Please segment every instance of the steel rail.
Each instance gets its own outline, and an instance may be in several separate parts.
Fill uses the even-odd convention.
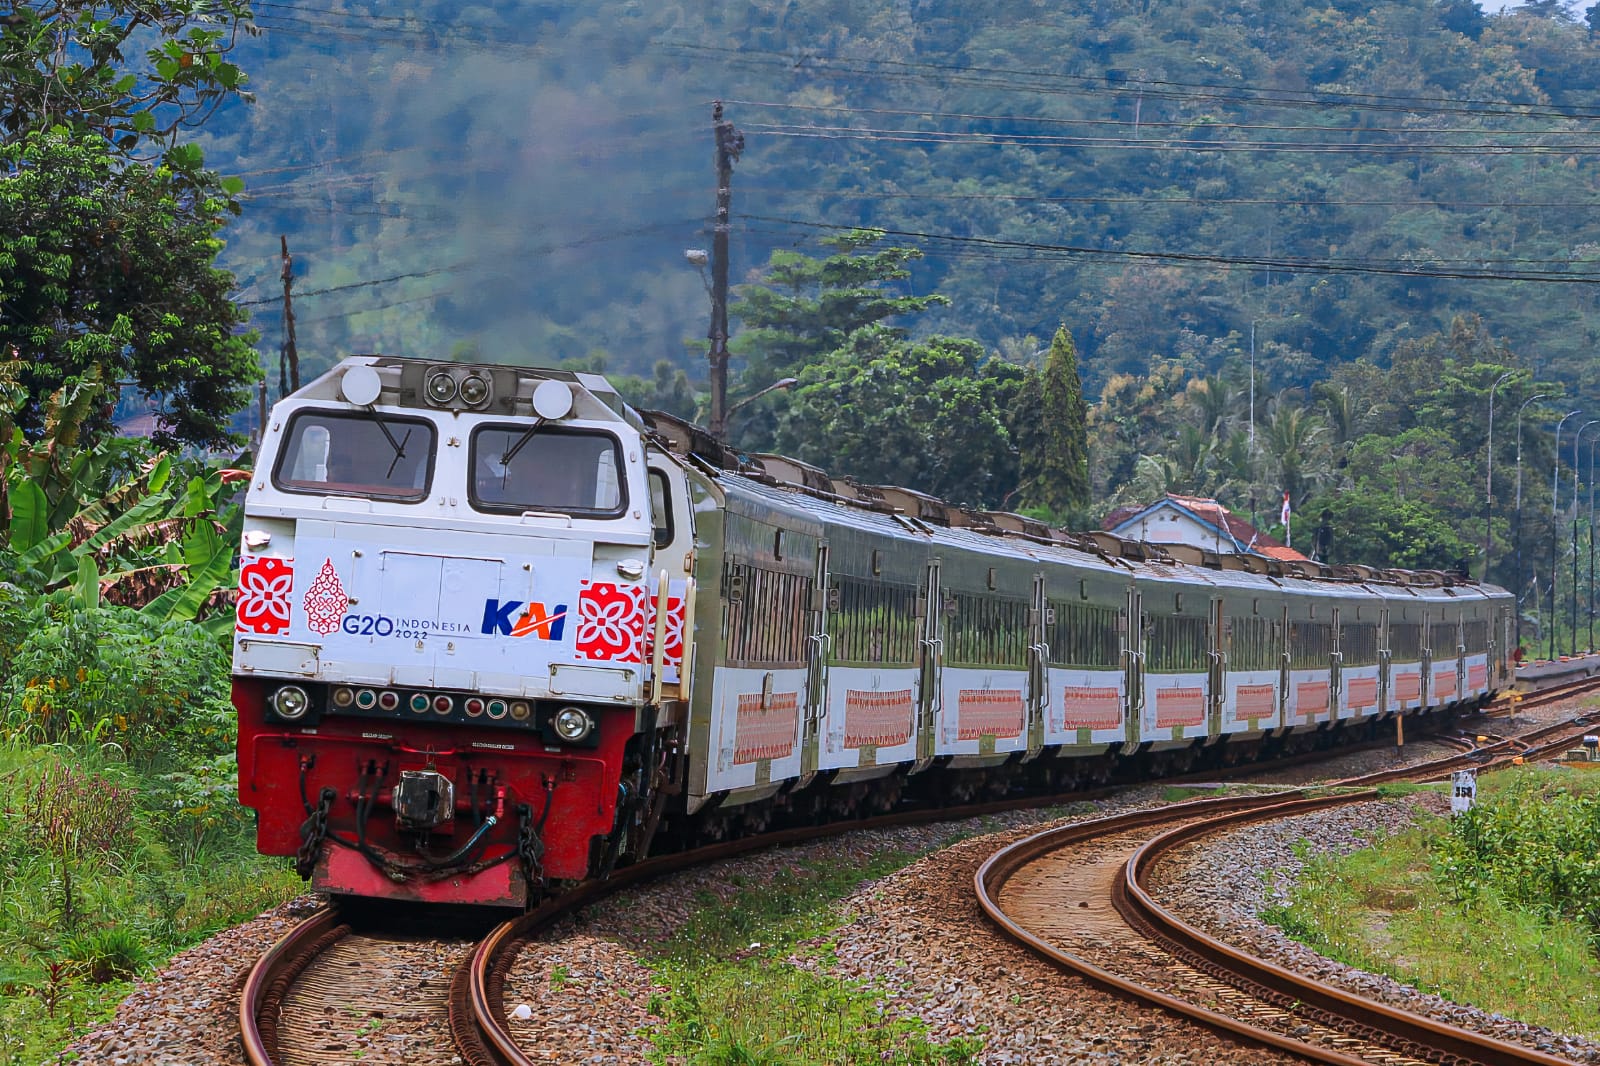
[[[338,910],[332,906],[323,908],[300,922],[258,959],[247,975],[240,994],[239,1017],[242,1048],[249,1066],[273,1066],[278,1052],[278,1014],[284,994],[309,961],[329,945],[349,933],[351,927],[340,923]]]
[[[1221,814],[1172,829],[1143,844],[1126,863],[1114,889],[1113,905],[1131,926],[1181,958],[1202,960],[1199,967],[1246,991],[1281,1006],[1293,1005],[1298,1013],[1404,1055],[1433,1062],[1453,1064],[1478,1063],[1511,1066],[1573,1066],[1569,1060],[1383,1004],[1312,979],[1239,950],[1189,924],[1156,901],[1145,886],[1150,872],[1162,857],[1184,845],[1240,825],[1283,818],[1378,798],[1375,790],[1355,794],[1298,800],[1270,807]]]

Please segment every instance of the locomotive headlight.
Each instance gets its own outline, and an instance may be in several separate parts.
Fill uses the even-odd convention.
[[[427,378],[426,389],[427,396],[430,402],[436,405],[448,404],[457,394],[457,385],[453,377],[447,372],[440,371]]]
[[[594,722],[590,715],[582,709],[575,707],[567,707],[558,712],[554,717],[552,723],[557,734],[565,741],[576,742],[583,740],[593,730]]]
[[[287,720],[297,720],[306,714],[310,705],[309,697],[305,689],[296,685],[286,685],[277,689],[271,697],[271,705],[275,713],[281,718]]]
[[[490,386],[488,380],[481,376],[474,374],[466,377],[459,383],[459,395],[463,403],[476,408],[488,400],[490,393]]]

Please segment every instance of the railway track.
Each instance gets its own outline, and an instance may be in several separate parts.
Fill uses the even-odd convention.
[[[1204,837],[1252,822],[1272,820],[1378,799],[1374,784],[1400,779],[1437,780],[1466,765],[1493,768],[1560,750],[1572,741],[1574,723],[1563,723],[1514,738],[1491,738],[1473,750],[1402,770],[1388,770],[1335,783],[1348,791],[1318,796],[1299,790],[1268,797],[1225,797],[1082,822],[1036,834],[995,853],[977,872],[975,882],[981,908],[1007,935],[1056,967],[1186,1017],[1216,1031],[1317,1062],[1340,1064],[1514,1064],[1571,1065],[1569,1060],[1406,1012],[1335,989],[1240,951],[1190,925],[1157,902],[1147,887],[1152,870],[1171,852]],[[1555,702],[1598,687],[1586,680],[1534,695],[1524,706]]]
[[[490,931],[481,941],[466,937],[430,942],[430,959],[444,954],[461,960],[444,976],[397,959],[416,938],[357,934],[331,906],[309,917],[264,955],[247,977],[241,993],[239,1015],[241,1045],[251,1066],[292,1066],[299,1063],[382,1061],[357,1047],[328,1045],[326,1016],[359,1002],[358,1014],[386,1019],[424,1016],[446,1024],[455,1048],[439,1049],[442,1063],[455,1059],[478,1066],[517,1066],[534,1061],[518,1045],[503,1004],[503,986],[520,944],[569,913],[630,886],[686,868],[770,847],[798,843],[846,832],[964,818],[1101,797],[1116,790],[1108,789],[897,813],[864,820],[792,829],[662,856],[619,869],[607,881],[588,883]],[[1520,750],[1513,742],[1495,737],[1488,746],[1440,735],[1465,750],[1436,763],[1441,767],[1495,755],[1508,760]],[[1170,783],[1248,774],[1302,761],[1298,759],[1272,764],[1236,767],[1230,776],[1213,771],[1163,779]],[[1197,801],[1246,812],[1262,803],[1258,798]],[[1534,696],[1552,701],[1569,697],[1594,686],[1578,683]],[[1123,817],[1146,817],[1153,826],[1170,807]],[[419,1045],[400,1061],[428,1061]],[[1217,996],[1228,995],[1225,982],[1213,980]]]

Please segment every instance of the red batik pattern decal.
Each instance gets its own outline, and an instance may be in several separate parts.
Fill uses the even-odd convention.
[[[1447,670],[1435,672],[1432,678],[1432,696],[1435,700],[1454,699],[1457,695],[1457,679],[1454,667]]]
[[[1273,717],[1276,712],[1276,686],[1269,683],[1263,684],[1239,685],[1236,691],[1235,721],[1259,720]]]
[[[1415,673],[1396,674],[1395,681],[1395,696],[1398,701],[1405,702],[1420,700],[1420,675]]]
[[[348,609],[349,600],[338,574],[329,557],[324,563],[317,576],[303,598],[302,605],[307,615],[307,627],[324,637],[337,630]]]
[[[1198,726],[1204,724],[1206,717],[1206,702],[1204,688],[1192,686],[1181,686],[1156,690],[1156,728],[1161,729]]]
[[[1365,710],[1376,706],[1378,694],[1378,679],[1371,677],[1349,679],[1347,686],[1347,699],[1349,707],[1353,710]]]
[[[1485,688],[1488,680],[1488,668],[1486,664],[1474,664],[1468,667],[1468,687],[1475,690]]]
[[[1022,690],[958,690],[958,740],[976,740],[985,735],[992,735],[998,738],[1014,738],[1021,735],[1026,711],[1024,696]]]
[[[1330,686],[1328,681],[1304,681],[1295,684],[1295,713],[1300,717],[1309,719],[1329,712]]]
[[[682,665],[684,651],[683,638],[686,619],[684,598],[680,597],[669,597],[667,605],[667,622],[664,637],[664,669]],[[652,596],[648,603],[648,614],[644,631],[645,657],[653,662],[656,619],[656,601]]]
[[[914,710],[911,688],[887,692],[862,690],[846,690],[846,733],[844,743],[846,749],[859,748],[866,745],[890,747],[905,743],[909,739]]]
[[[273,636],[287,631],[291,623],[293,570],[292,559],[258,558],[246,562],[241,568],[238,600],[236,606],[236,631]]]
[[[798,693],[773,693],[764,700],[760,693],[738,695],[736,699],[736,714],[734,764],[745,764],[765,759],[772,760],[786,758],[794,752],[799,724]]]
[[[576,653],[581,658],[616,662],[639,663],[643,661],[647,615],[646,590],[643,586],[619,586],[613,583],[582,580],[578,601],[579,615],[576,642]]]
[[[1117,687],[1066,686],[1063,693],[1063,721],[1062,728],[1067,730],[1116,728],[1122,724],[1122,695]]]

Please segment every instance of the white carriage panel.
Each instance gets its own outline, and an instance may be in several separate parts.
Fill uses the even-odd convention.
[[[1300,728],[1328,722],[1331,717],[1329,706],[1330,698],[1330,674],[1326,668],[1319,669],[1291,670],[1289,676],[1289,692],[1286,724]]]
[[[806,675],[805,668],[767,670],[748,668],[718,667],[714,676],[710,751],[707,757],[707,791],[747,787],[797,776],[801,773],[801,731]]]
[[[914,761],[916,757],[916,714],[919,690],[918,672],[915,668],[829,667],[827,715],[824,724],[824,744],[819,763],[821,769],[851,768]],[[863,751],[872,756],[863,764]]]
[[[1147,674],[1141,738],[1148,741],[1166,741],[1202,737],[1208,735],[1208,677],[1204,672],[1169,674]]]
[[[942,671],[942,702],[938,726],[938,754],[989,754],[1024,750],[1027,745],[1027,672],[1020,670],[945,667]]]
[[[1048,745],[1097,745],[1123,742],[1126,738],[1126,679],[1124,671],[1052,667],[1049,671],[1049,696],[1044,743]]]
[[[1390,669],[1389,711],[1394,712],[1421,708],[1421,688],[1422,666],[1420,660],[1403,663],[1392,663]]]
[[[1339,720],[1354,720],[1374,716],[1379,712],[1380,685],[1378,665],[1344,667],[1341,672],[1342,687],[1339,699]]]
[[[1465,659],[1466,665],[1466,689],[1462,698],[1473,698],[1486,694],[1489,689],[1490,664],[1487,653],[1466,655]]]
[[[1275,670],[1256,671],[1230,671],[1227,676],[1222,729],[1223,733],[1245,733],[1275,728],[1281,724],[1278,705],[1279,689],[1279,672]]]

